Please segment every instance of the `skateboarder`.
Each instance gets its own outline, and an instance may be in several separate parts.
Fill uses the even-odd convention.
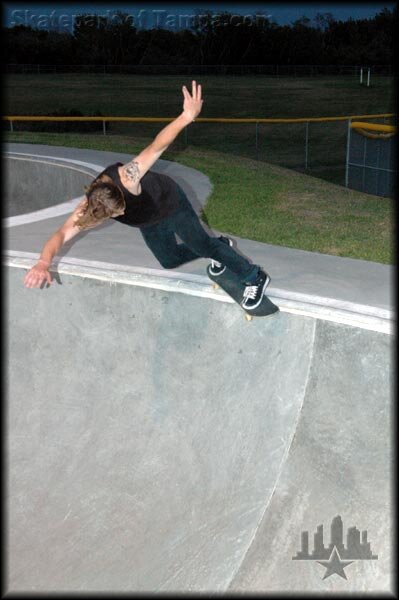
[[[227,266],[245,285],[241,305],[248,310],[256,308],[261,302],[264,291],[270,280],[269,276],[257,265],[252,264],[233,249],[231,240],[225,236],[215,237],[208,235],[181,187],[168,176],[149,170],[182,130],[198,116],[201,111],[203,102],[201,85],[193,81],[191,95],[184,85],[182,90],[184,98],[183,112],[157,135],[152,143],[127,164],[116,163],[105,168],[86,189],[85,197],[67,220],[44,245],[39,261],[25,276],[24,283],[27,288],[40,287],[45,280],[49,285],[52,281],[49,269],[52,260],[63,245],[83,230],[92,228],[111,218],[131,226],[139,228],[146,244],[164,268],[170,269],[201,257],[211,257],[210,272],[215,276],[222,273]],[[183,243],[176,242],[175,233],[179,236]]]

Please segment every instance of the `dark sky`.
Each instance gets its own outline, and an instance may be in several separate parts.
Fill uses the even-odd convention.
[[[95,3],[69,2],[59,3],[9,2],[3,3],[3,24],[10,27],[17,23],[45,29],[49,23],[63,30],[70,30],[74,15],[81,13],[86,13],[112,16],[115,11],[120,10],[134,16],[137,28],[148,28],[160,26],[171,29],[180,29],[187,21],[182,15],[203,14],[203,10],[210,11],[215,19],[222,11],[227,11],[235,15],[252,15],[256,14],[268,16],[271,21],[280,24],[289,24],[303,16],[313,19],[317,13],[331,13],[336,20],[371,18],[385,7],[392,10],[396,3],[392,2],[357,3],[309,3],[250,3],[241,5],[225,2],[203,2],[199,1],[195,3],[183,2],[179,4],[138,2],[126,3]]]

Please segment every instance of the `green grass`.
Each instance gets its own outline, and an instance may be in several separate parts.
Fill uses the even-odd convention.
[[[204,103],[201,117],[260,118],[292,118],[387,113],[394,112],[394,86],[392,77],[372,77],[371,87],[361,86],[355,76],[285,77],[259,76],[205,76],[197,79],[203,88]],[[190,79],[184,76],[71,74],[45,75],[6,75],[5,98],[6,114],[21,115],[44,115],[55,111],[75,109],[85,115],[132,116],[175,117],[182,111],[182,84],[191,87]],[[255,144],[255,124],[241,124],[193,123],[187,130],[188,143],[196,149],[218,151],[238,157],[246,157],[303,171],[305,167],[305,124],[263,124],[259,126],[258,150]],[[309,160],[307,173],[340,184],[344,183],[347,122],[329,123],[312,123],[309,128]],[[163,124],[139,124],[113,123],[107,126],[109,135],[124,135],[139,139],[154,137]],[[16,124],[14,130],[55,131],[57,124]],[[103,124],[98,123],[100,133]]]
[[[371,87],[360,86],[356,77],[345,76],[302,78],[287,77],[283,78],[260,76],[205,76],[197,79],[202,86],[204,101],[203,116],[216,117],[247,118],[333,116],[381,112],[390,112],[394,104],[393,78],[388,77],[373,77]],[[156,116],[173,117],[180,111],[183,97],[181,90],[182,84],[191,87],[190,79],[182,76],[160,76],[77,74],[60,74],[56,75],[6,75],[6,105],[8,114],[42,114],[63,107],[76,107],[86,114],[99,109],[104,115],[127,116]]]
[[[393,200],[365,194],[304,174],[272,164],[209,149],[202,149],[189,144],[186,148],[178,138],[161,157],[199,170],[209,177],[214,188],[201,216],[209,226],[220,231],[261,242],[328,254],[390,264],[394,263],[393,233],[394,229]],[[136,154],[151,141],[149,137],[131,138],[119,135],[105,136],[101,135],[61,134],[22,132],[5,135],[6,141],[47,144]]]

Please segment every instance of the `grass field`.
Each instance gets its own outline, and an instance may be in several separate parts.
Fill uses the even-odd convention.
[[[203,87],[204,106],[200,117],[261,118],[290,118],[389,113],[394,111],[394,86],[392,77],[372,77],[370,88],[360,86],[358,80],[353,76],[287,77],[282,78],[259,76],[204,76],[197,80]],[[182,84],[191,87],[191,81],[181,76],[135,75],[58,74],[54,75],[10,75],[6,76],[5,105],[6,115],[44,115],[58,111],[78,110],[84,115],[176,117],[182,110]],[[178,140],[181,147],[189,146],[204,150],[211,150],[242,157],[252,158],[302,171],[305,166],[305,124],[260,124],[258,132],[258,149],[255,143],[255,124],[221,124],[193,123]],[[309,130],[308,165],[307,173],[339,184],[344,184],[344,173],[347,127],[346,122],[310,123]],[[108,135],[126,135],[130,139],[151,140],[163,125],[157,124],[112,124],[108,126]],[[59,124],[14,124],[15,131],[29,128],[35,131],[57,131]],[[102,124],[98,123],[98,132],[102,134]]]

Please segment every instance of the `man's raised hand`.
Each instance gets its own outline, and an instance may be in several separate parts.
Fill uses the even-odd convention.
[[[191,96],[185,85],[182,89],[184,97],[183,113],[187,118],[191,122],[198,116],[201,111],[203,102],[202,97],[202,89],[201,85],[197,85],[196,81],[194,79],[192,82],[192,91]]]

